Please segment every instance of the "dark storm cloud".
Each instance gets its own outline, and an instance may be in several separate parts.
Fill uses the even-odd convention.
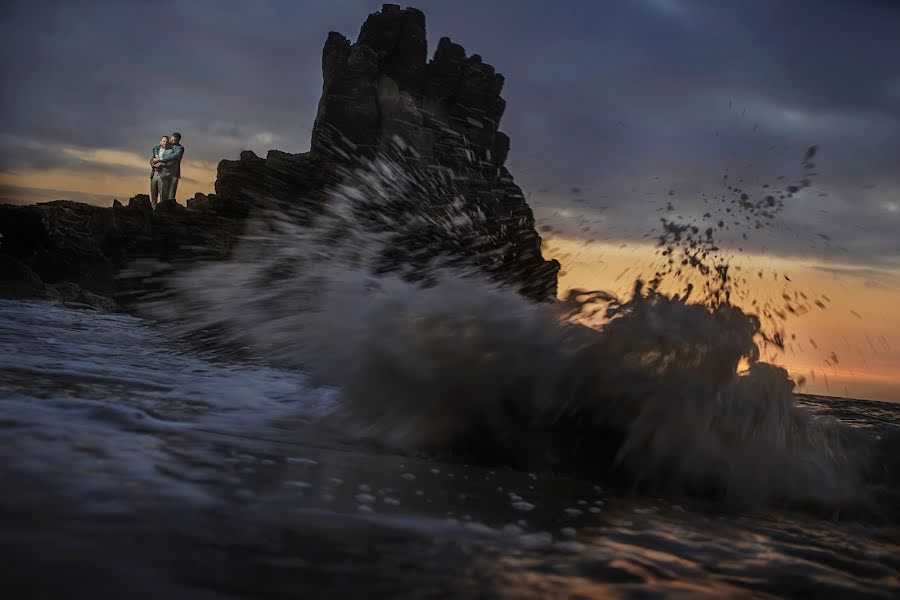
[[[799,174],[802,154],[812,143],[821,146],[813,188],[793,199],[775,228],[754,242],[768,251],[882,265],[900,264],[900,224],[900,62],[900,4],[892,2],[642,0],[553,4],[544,1],[496,0],[488,3],[429,1],[415,3],[426,12],[431,49],[444,34],[481,55],[506,77],[507,110],[501,127],[513,138],[509,165],[541,220],[580,236],[636,240],[658,223],[659,211],[669,200],[686,216],[703,213],[699,195],[721,193],[724,172],[754,188]],[[4,4],[1,31],[8,46],[21,51],[2,55],[2,139],[27,138],[44,144],[87,145],[145,153],[161,133],[181,129],[191,158],[211,161],[234,156],[243,148],[305,151],[321,86],[321,46],[330,29],[354,38],[364,17],[381,6],[379,1],[313,2],[119,2]],[[28,163],[52,166],[66,158],[0,141],[0,169]],[[587,232],[576,218],[582,214],[592,222]]]
[[[531,190],[551,189],[533,196],[538,215],[546,218],[563,209],[577,222],[568,233],[581,233],[580,223],[597,217],[596,206],[604,206],[602,225],[593,227],[598,237],[634,239],[658,222],[657,209],[670,199],[686,216],[704,213],[699,193],[719,193],[724,172],[758,186],[798,172],[803,151],[813,143],[821,146],[813,192],[793,198],[778,224],[778,236],[757,241],[771,251],[866,262],[900,264],[900,248],[894,232],[900,227],[895,201],[900,193],[897,163],[900,152],[900,68],[890,57],[900,55],[900,6],[883,3],[699,3],[661,2],[635,3],[604,18],[602,6],[593,14],[580,14],[546,50],[535,44],[529,57],[504,73],[509,76],[507,129],[518,129],[510,159],[514,172]],[[515,101],[514,88],[525,86],[520,98],[540,98],[526,107]],[[578,35],[585,22],[595,23],[596,35]],[[543,142],[522,149],[522,138]],[[583,189],[580,199],[568,191],[573,185]],[[827,246],[817,234],[828,233],[833,243]],[[677,191],[675,198],[665,198],[669,188]]]
[[[324,3],[315,4],[255,3],[234,3],[230,8],[219,2],[106,2],[74,3],[62,1],[12,5],[4,3],[2,32],[9,45],[20,50],[0,57],[3,77],[2,109],[7,118],[0,133],[69,145],[89,145],[145,153],[162,134],[181,129],[194,159],[217,161],[257,142],[256,150],[264,153],[269,148],[259,143],[272,137],[281,141],[284,149],[298,151],[305,148],[321,85],[320,67],[321,47],[336,11]],[[4,144],[4,164],[17,149]],[[359,10],[350,12],[358,22]]]

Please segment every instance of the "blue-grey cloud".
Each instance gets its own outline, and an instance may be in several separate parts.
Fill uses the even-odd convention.
[[[444,34],[481,55],[506,77],[504,129],[512,138],[509,167],[529,196],[539,220],[572,234],[609,239],[638,239],[659,222],[658,210],[671,200],[685,216],[703,213],[702,195],[720,194],[724,172],[754,188],[799,174],[803,150],[815,143],[821,147],[813,187],[792,199],[775,228],[753,240],[759,250],[878,265],[900,265],[900,169],[900,61],[900,4],[893,1],[757,0],[641,0],[548,4],[546,0],[424,1],[415,4],[426,12],[430,47]],[[354,38],[364,17],[382,4],[371,0],[144,2],[52,2],[3,4],[0,31],[7,46],[19,50],[0,55],[0,108],[7,117],[0,125],[0,170],[70,165],[71,157],[47,147],[89,145],[144,154],[163,132],[182,130],[190,158],[211,161],[236,156],[240,149],[305,151],[321,88],[321,46],[330,29]],[[32,148],[8,140],[33,139]],[[580,216],[592,222],[587,232]]]

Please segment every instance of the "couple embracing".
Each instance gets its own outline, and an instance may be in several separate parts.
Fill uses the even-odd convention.
[[[178,183],[181,176],[180,167],[184,151],[181,141],[181,134],[176,132],[169,136],[162,136],[159,145],[153,148],[150,161],[151,167],[150,177],[151,181],[151,201],[154,209],[159,201],[175,199]]]

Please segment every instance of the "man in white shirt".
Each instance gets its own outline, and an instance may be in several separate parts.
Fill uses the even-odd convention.
[[[170,145],[168,136],[163,136],[160,140],[159,145],[153,148],[150,161],[151,167],[151,171],[150,175],[151,181],[151,199],[152,207],[155,209],[159,201],[169,199],[172,195],[171,189],[172,183],[175,179],[173,169],[173,167],[177,161],[172,161],[173,150]]]
[[[181,133],[175,132],[169,136],[169,143],[168,148],[172,151],[165,155],[161,162],[165,163],[172,175],[171,184],[168,199],[175,199],[178,185],[181,175],[180,167],[185,148],[181,144]]]

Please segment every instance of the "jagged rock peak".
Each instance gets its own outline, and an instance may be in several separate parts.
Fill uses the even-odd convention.
[[[414,8],[400,9],[399,5],[385,4],[382,11],[370,14],[362,26],[356,44],[367,46],[376,52],[379,60],[381,72],[395,81],[399,89],[418,94],[423,93],[426,73],[427,45],[424,13]]]
[[[398,5],[386,4],[381,11],[368,15],[354,44],[338,32],[329,33],[322,55],[323,93],[318,108],[311,145],[313,152],[330,153],[338,146],[365,153],[375,151],[399,136],[429,162],[455,167],[496,169],[505,163],[509,140],[498,128],[505,106],[501,93],[505,78],[477,54],[467,57],[464,48],[445,37],[441,38],[431,61],[427,61],[427,45],[424,13],[414,8],[400,9]]]

